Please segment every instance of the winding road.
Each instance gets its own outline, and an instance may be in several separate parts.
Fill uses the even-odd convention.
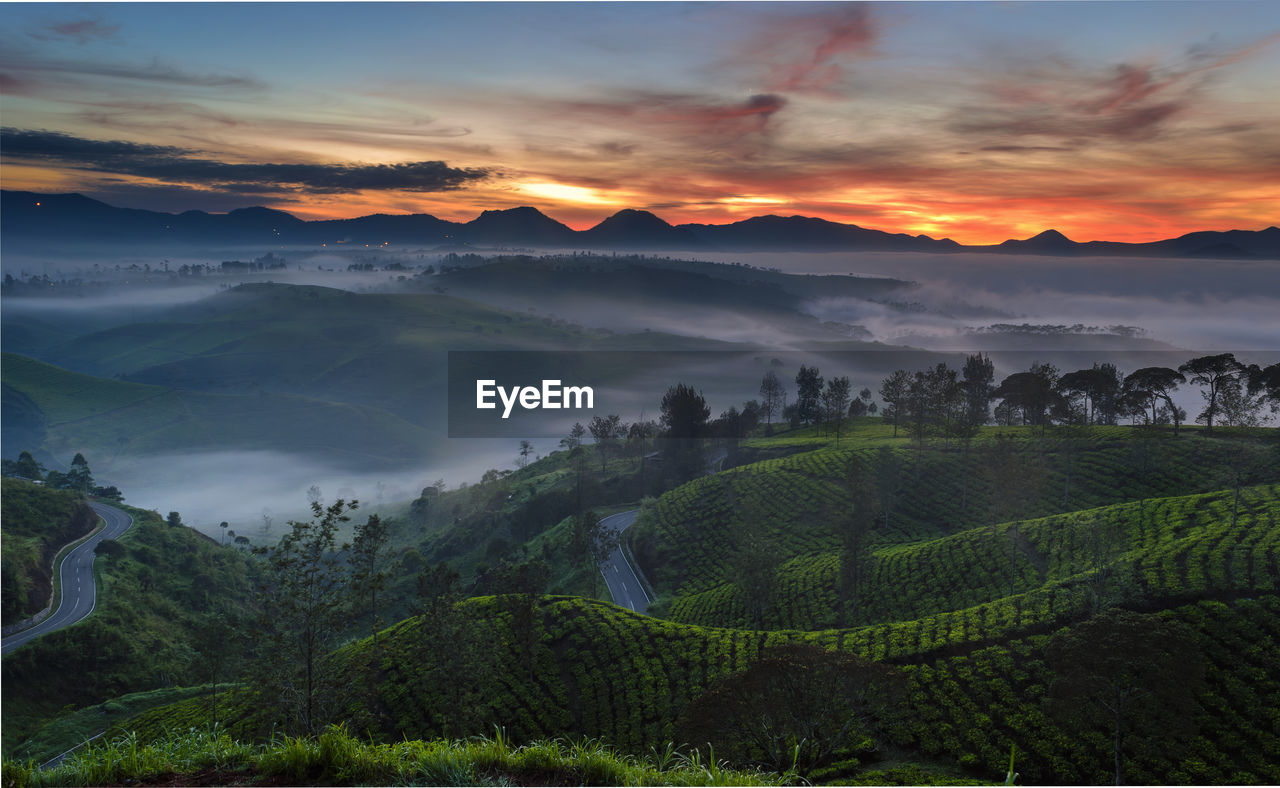
[[[601,563],[599,567],[615,604],[643,614],[652,600],[645,584],[640,578],[639,571],[625,555],[620,545],[613,549],[607,561]],[[602,518],[601,523],[619,535],[632,525],[638,517],[639,509],[633,509]],[[720,471],[728,454],[727,449],[720,447],[706,459],[706,474],[713,474]]]
[[[92,568],[96,546],[105,539],[117,539],[126,532],[133,522],[133,518],[124,511],[102,503],[93,502],[89,504],[105,522],[104,527],[65,556],[59,568],[59,578],[61,586],[61,597],[58,609],[38,625],[3,639],[0,653],[7,654],[36,638],[78,622],[91,614],[96,605],[96,588]]]
[[[600,565],[600,569],[615,603],[639,613],[644,613],[651,601],[647,592],[635,569],[619,547],[614,548],[608,559]],[[616,533],[623,532],[634,523],[640,511],[636,509],[623,512],[604,518],[599,522]]]

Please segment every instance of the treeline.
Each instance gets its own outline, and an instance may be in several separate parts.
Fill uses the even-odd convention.
[[[77,453],[73,459],[68,471],[64,472],[54,469],[47,469],[33,457],[29,451],[22,451],[16,460],[0,460],[0,472],[3,476],[22,479],[44,485],[53,489],[75,491],[116,501],[123,501],[123,495],[116,486],[103,486],[95,484],[88,462],[82,453]]]
[[[1026,371],[1015,372],[996,382],[994,363],[984,354],[969,355],[959,370],[941,362],[921,371],[896,370],[882,381],[878,392],[882,405],[873,402],[868,388],[853,398],[847,376],[823,379],[816,367],[802,366],[795,378],[797,392],[794,404],[786,404],[787,390],[772,370],[762,378],[760,411],[769,417],[778,412],[794,427],[804,425],[833,426],[838,431],[844,416],[879,415],[893,424],[895,437],[901,427],[920,440],[931,435],[963,439],[982,425],[1117,425],[1127,418],[1133,424],[1181,426],[1189,414],[1174,401],[1173,395],[1183,385],[1199,386],[1204,405],[1194,419],[1211,431],[1214,426],[1259,426],[1280,409],[1280,363],[1264,367],[1239,361],[1231,352],[1192,358],[1178,367],[1144,367],[1126,375],[1111,362],[1095,362],[1091,367],[1065,372],[1050,363],[1035,363]]]

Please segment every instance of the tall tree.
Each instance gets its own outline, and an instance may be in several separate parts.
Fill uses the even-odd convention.
[[[962,379],[960,385],[964,402],[964,416],[966,424],[976,426],[985,425],[990,419],[990,404],[991,394],[994,389],[994,365],[990,358],[980,353],[966,357],[962,372]]]
[[[68,488],[86,493],[90,492],[94,485],[93,477],[86,459],[82,453],[77,453],[73,458],[70,469],[66,476],[66,484]]]
[[[1276,363],[1263,368],[1256,364],[1249,365],[1246,371],[1248,382],[1248,393],[1255,395],[1260,395],[1268,402],[1272,414],[1280,410],[1280,363]]]
[[[347,578],[337,554],[337,531],[350,518],[348,512],[357,508],[357,502],[339,499],[325,509],[318,501],[312,501],[312,519],[288,522],[289,529],[274,547],[265,548],[265,579],[259,590],[260,629],[264,636],[258,645],[259,686],[266,702],[282,710],[288,728],[309,735],[319,731],[337,702],[340,677],[333,675],[323,658],[332,649],[345,622],[345,587]]]
[[[378,515],[371,515],[365,522],[356,527],[351,546],[351,578],[352,606],[354,614],[368,613],[369,631],[376,649],[379,624],[378,607],[378,593],[385,589],[388,571],[386,565],[386,549],[389,539],[389,529]]]
[[[534,451],[532,443],[529,440],[525,439],[520,441],[519,454],[520,459],[519,459],[518,463],[521,468],[525,467],[529,462],[528,458]]]
[[[1204,660],[1193,634],[1184,624],[1155,615],[1146,615],[1113,608],[1055,635],[1049,644],[1045,660],[1055,675],[1047,695],[1048,712],[1082,734],[1100,727],[1108,731],[1112,746],[1112,769],[1116,786],[1123,783],[1125,754],[1131,741],[1140,738],[1172,749],[1178,738],[1194,732],[1198,693],[1204,685]]]
[[[566,437],[560,440],[560,446],[570,451],[573,451],[581,446],[582,438],[586,435],[586,430],[581,423],[575,423]]]
[[[1219,393],[1224,385],[1237,380],[1245,370],[1232,353],[1226,353],[1193,358],[1179,367],[1179,371],[1189,375],[1190,382],[1206,387],[1201,393],[1206,405],[1196,420],[1205,424],[1207,431],[1211,432],[1219,407]]]
[[[442,562],[425,568],[418,575],[412,611],[416,615],[419,636],[416,642],[413,671],[424,678],[413,689],[431,687],[430,696],[440,699],[439,705],[428,708],[438,735],[447,738],[459,738],[484,732],[486,723],[483,712],[492,696],[494,650],[479,622],[459,609],[464,596],[458,572]]]
[[[550,566],[543,559],[530,559],[518,562],[503,562],[495,571],[494,585],[496,593],[506,595],[507,608],[511,616],[513,633],[525,661],[531,683],[535,674],[536,651],[540,636],[540,629],[538,617],[538,596],[545,592],[550,576]]]
[[[766,417],[768,428],[771,433],[772,418],[775,414],[780,413],[785,395],[784,385],[774,370],[769,370],[764,374],[759,389],[760,399],[760,408]]]
[[[618,439],[625,434],[625,425],[622,424],[620,414],[610,414],[606,416],[594,416],[588,426],[595,442],[596,452],[600,457],[602,474],[606,468],[607,454],[616,452]]]
[[[1124,381],[1125,389],[1133,392],[1148,403],[1151,409],[1151,424],[1158,424],[1157,404],[1163,402],[1174,424],[1174,434],[1177,435],[1182,411],[1172,399],[1172,393],[1177,390],[1178,386],[1187,382],[1186,376],[1174,369],[1162,367],[1146,367],[1137,370],[1126,377]]]
[[[854,464],[847,481],[850,495],[850,506],[837,521],[839,526],[841,543],[840,562],[840,588],[844,611],[848,613],[841,625],[852,625],[853,616],[858,610],[869,572],[871,553],[871,536],[880,505],[876,481],[871,471]]]
[[[880,390],[880,396],[884,404],[881,414],[883,418],[890,420],[894,428],[893,436],[896,437],[899,425],[903,419],[911,384],[911,376],[904,370],[897,370],[883,380]]]
[[[807,367],[802,364],[795,379],[798,388],[797,393],[797,406],[799,418],[806,424],[812,424],[821,417],[821,404],[820,400],[824,382],[817,367]]]
[[[690,386],[680,383],[668,389],[662,400],[660,420],[663,428],[663,435],[667,440],[664,453],[667,467],[678,479],[684,480],[700,475],[702,468],[702,455],[698,441],[705,437],[710,410],[703,395]]]
[[[822,395],[822,409],[826,420],[834,423],[836,430],[837,446],[839,443],[841,428],[849,405],[851,386],[848,376],[832,377],[827,382],[827,387]]]
[[[1036,364],[1030,371],[1014,373],[1006,377],[992,393],[992,397],[1003,400],[1005,404],[1014,409],[1021,414],[1023,424],[1038,425],[1044,427],[1049,421],[1049,411],[1055,400],[1056,373],[1051,366]]]

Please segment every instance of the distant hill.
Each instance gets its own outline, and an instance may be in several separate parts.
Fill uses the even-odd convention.
[[[486,211],[468,223],[446,221],[426,214],[369,216],[338,220],[304,221],[284,212],[262,207],[249,207],[218,215],[195,210],[177,214],[115,207],[79,194],[46,194],[6,190],[0,193],[0,217],[5,245],[64,245],[69,243],[134,244],[179,243],[229,246],[246,244],[337,245],[394,244],[498,246],[601,250],[628,249],[699,251],[848,251],[977,252],[1049,255],[1089,255],[1280,259],[1280,228],[1273,226],[1261,231],[1194,232],[1176,238],[1147,243],[1099,241],[1076,242],[1052,229],[1025,240],[1012,239],[996,245],[966,246],[949,239],[886,232],[809,217],[762,216],[728,224],[687,224],[674,226],[648,211],[624,209],[589,229],[578,232],[531,207]]]

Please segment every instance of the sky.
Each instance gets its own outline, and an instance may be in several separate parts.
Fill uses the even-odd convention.
[[[726,223],[764,214],[801,215],[981,245],[1055,228],[1075,240],[1151,241],[1197,230],[1260,229],[1280,222],[1280,2],[1182,2],[886,3],[0,3],[0,181],[6,189],[81,193],[121,206],[178,212],[266,205],[309,219],[416,212],[466,222],[485,210],[531,205],[578,230],[625,208],[648,209],[671,223]]]

